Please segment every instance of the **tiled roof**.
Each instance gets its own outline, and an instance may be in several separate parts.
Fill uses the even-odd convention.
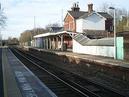
[[[106,18],[114,18],[112,16],[105,12],[98,12],[100,15]]]
[[[96,12],[97,13],[106,18],[106,19],[111,19],[114,18],[110,15],[108,13],[105,12]],[[84,18],[87,18],[89,14],[92,14],[87,12],[85,12],[86,13],[78,18],[83,18],[84,19]],[[95,12],[95,11],[94,11]]]
[[[107,31],[103,30],[85,30],[87,29],[83,30],[83,31],[85,34],[86,35],[103,35],[107,34]]]
[[[81,16],[82,16],[86,13],[88,12],[81,11],[77,12],[79,11],[68,11],[70,14],[71,15],[76,19],[80,17]]]
[[[92,39],[96,38],[97,39],[98,38],[107,37],[107,35],[111,34],[104,30],[85,30],[87,29],[83,30],[83,35],[88,36],[90,38],[94,38]]]
[[[100,39],[93,39],[84,44],[84,46],[114,46],[114,38],[104,38]]]
[[[88,17],[89,13],[87,11],[85,14],[78,18],[83,18],[83,19]]]
[[[68,11],[68,13],[76,19],[79,18],[87,18],[89,14],[92,14],[84,11]],[[106,12],[96,12],[97,13],[104,17],[108,19],[113,19],[113,17]],[[92,11],[94,12],[96,11]]]

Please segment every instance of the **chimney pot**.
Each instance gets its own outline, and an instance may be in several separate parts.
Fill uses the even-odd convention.
[[[93,10],[93,4],[88,4],[88,13],[91,13]]]
[[[72,11],[77,12],[81,11],[80,10],[78,2],[76,3],[74,3],[72,9],[71,7]]]

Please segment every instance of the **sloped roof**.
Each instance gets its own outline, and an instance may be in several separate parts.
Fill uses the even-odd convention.
[[[109,36],[110,32],[109,34],[108,31],[104,30],[90,30],[84,29],[83,31],[83,35],[88,36],[90,38],[95,39],[99,39],[100,38]]]
[[[85,14],[79,17],[79,18],[83,18],[83,19],[88,17],[89,13],[87,11]]]
[[[33,37],[35,38],[40,38],[45,37],[58,35],[65,34],[72,34],[72,32],[64,31],[60,31],[62,32],[55,32],[51,33],[51,32],[40,34]]]
[[[84,33],[82,34],[89,35],[103,35],[107,34],[108,31],[104,30],[90,30],[84,29],[83,31]]]
[[[69,14],[76,19],[80,17],[81,16],[82,16],[86,13],[88,12],[80,11],[68,11]]]
[[[107,13],[105,12],[97,12],[93,11],[92,13],[84,12],[86,13],[78,18],[83,18],[83,19],[88,17],[88,16],[94,12],[95,13],[97,13],[103,17],[107,19],[113,19],[113,17]]]
[[[82,45],[86,46],[114,46],[114,38],[104,38],[100,39],[93,39],[88,41],[88,42]]]
[[[106,18],[112,18],[110,19],[114,18],[106,12],[98,12],[100,15]]]
[[[108,38],[94,39],[90,39],[86,36],[81,33],[78,34],[72,38],[80,44],[84,46],[113,46],[114,44],[114,38]]]

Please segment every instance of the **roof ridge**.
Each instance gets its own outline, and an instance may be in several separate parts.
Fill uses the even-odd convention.
[[[86,13],[88,12],[82,11],[77,11],[79,12],[73,11],[68,11],[69,14],[76,19],[85,14]]]
[[[69,11],[72,12],[89,12],[87,11],[77,11],[67,10],[69,13]]]
[[[111,15],[106,12],[98,12],[94,11],[91,13],[86,13],[80,17],[78,18],[82,19],[80,18],[85,18],[89,16],[89,14],[91,14],[95,12],[96,13],[101,15],[102,17],[107,18],[113,18]]]

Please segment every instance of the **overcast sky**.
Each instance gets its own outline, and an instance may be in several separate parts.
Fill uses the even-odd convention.
[[[8,19],[6,28],[2,30],[2,33],[3,39],[7,39],[9,36],[12,37],[19,37],[21,32],[22,33],[25,29],[26,30],[34,28],[34,18],[35,16],[36,27],[45,27],[45,25],[56,22],[61,23],[62,17],[62,9],[63,11],[63,17],[65,16],[66,12],[66,11],[70,9],[73,3],[79,1],[79,3],[81,10],[83,10],[87,11],[87,6],[88,2],[92,2],[94,5],[94,10],[98,10],[101,5],[105,2],[115,5],[115,7],[123,8],[128,9],[129,9],[129,1],[127,0],[0,0],[1,4],[2,2],[2,6],[4,9],[4,11]]]

